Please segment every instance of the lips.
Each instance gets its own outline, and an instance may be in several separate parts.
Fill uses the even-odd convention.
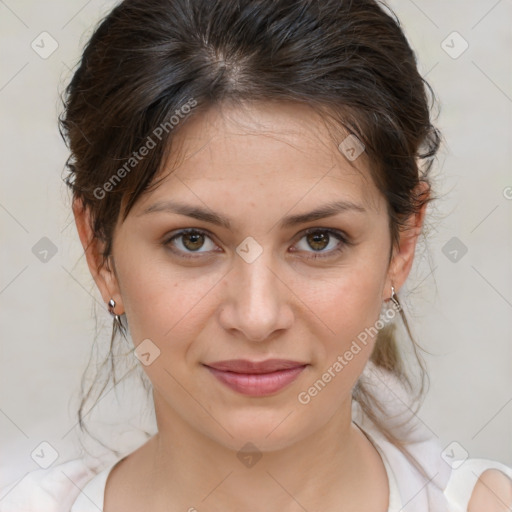
[[[258,362],[246,360],[238,360],[220,361],[206,365],[205,366],[217,380],[234,391],[246,395],[256,397],[266,396],[277,393],[294,381],[309,364],[295,361],[278,359],[269,359],[269,360]]]

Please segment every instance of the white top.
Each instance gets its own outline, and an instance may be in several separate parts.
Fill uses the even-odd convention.
[[[421,464],[429,477],[428,481],[419,473],[403,453],[386,439],[354,402],[356,409],[353,413],[353,420],[374,445],[381,456],[387,473],[390,491],[388,512],[466,512],[473,489],[479,477],[485,470],[493,468],[499,470],[512,479],[512,468],[497,461],[479,458],[463,458],[454,456],[455,452],[464,453],[462,447],[455,442],[443,448],[436,438],[416,415],[407,426],[408,450]],[[94,469],[86,464],[84,459],[78,458],[49,468],[32,471],[19,480],[0,490],[0,512],[98,512],[103,510],[106,480],[111,470],[120,458]],[[394,378],[369,362],[361,378],[367,387],[376,386],[372,391],[385,411],[381,417],[389,427],[406,411],[410,414],[410,408],[406,403],[407,396],[404,390],[398,388]],[[394,430],[398,435],[401,428],[397,426]]]
[[[441,452],[432,440],[421,446],[424,456],[429,451],[433,462],[437,456],[437,468],[430,483],[425,484],[425,480],[415,471],[399,450],[375,433],[370,434],[368,429],[364,429],[366,434],[372,441],[381,455],[387,472],[390,492],[388,512],[465,512],[474,487],[481,473],[487,469],[496,468],[512,478],[512,468],[499,462],[485,459],[458,459],[451,461],[452,468],[439,456]],[[30,472],[21,480],[10,485],[0,491],[0,512],[97,512],[103,510],[106,480],[112,468],[120,459],[116,460],[97,473],[86,465],[82,459],[75,459],[47,469],[41,469]],[[447,474],[448,480],[444,490],[439,490],[434,484],[438,480],[442,481]]]

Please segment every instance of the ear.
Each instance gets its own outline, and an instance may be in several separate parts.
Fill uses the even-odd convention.
[[[78,233],[84,250],[89,269],[102,296],[103,300],[107,306],[111,297],[116,303],[114,310],[115,314],[120,315],[124,313],[124,309],[121,296],[112,256],[111,255],[103,265],[102,256],[105,244],[99,240],[94,236],[89,209],[84,207],[81,199],[74,199],[72,208]]]
[[[418,238],[422,231],[425,214],[428,203],[425,203],[418,213],[410,216],[406,222],[406,228],[401,231],[399,237],[399,246],[394,248],[392,259],[389,266],[383,300],[390,298],[390,292],[392,284],[397,293],[405,282],[411,270],[414,259],[416,246]],[[426,198],[429,196],[429,185],[422,181],[416,188],[415,193]]]

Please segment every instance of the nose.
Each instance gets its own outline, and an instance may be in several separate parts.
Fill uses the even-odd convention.
[[[290,302],[291,292],[278,272],[272,268],[271,255],[264,251],[255,261],[248,263],[237,256],[234,263],[235,267],[226,277],[227,294],[224,298],[219,318],[223,328],[229,331],[241,333],[247,340],[259,342],[270,338],[275,332],[287,329],[292,325],[294,317]]]

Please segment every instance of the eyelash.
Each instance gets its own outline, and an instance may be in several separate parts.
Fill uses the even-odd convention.
[[[313,256],[307,256],[306,259],[317,260],[317,259],[330,258],[342,252],[344,248],[352,245],[352,243],[344,233],[330,228],[310,228],[301,233],[299,241],[310,233],[327,233],[340,241],[336,248],[325,252],[313,252]],[[191,252],[187,253],[183,251],[173,248],[171,242],[180,237],[189,234],[199,234],[204,235],[211,239],[212,238],[208,231],[197,228],[188,228],[179,231],[171,236],[171,237],[164,240],[163,245],[182,258],[191,259],[196,259],[200,257]],[[200,254],[207,254],[206,250],[204,253],[197,253]]]

